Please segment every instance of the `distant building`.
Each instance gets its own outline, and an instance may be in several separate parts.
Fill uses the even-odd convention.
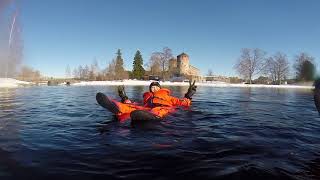
[[[169,72],[171,72],[172,76],[171,78],[174,79],[180,79],[182,80],[183,78],[188,79],[199,81],[202,81],[203,77],[202,77],[199,69],[191,65],[190,64],[189,57],[186,53],[182,53],[176,57],[178,58],[169,60]],[[181,78],[176,78],[179,77]]]
[[[214,76],[204,76],[205,81],[218,81],[223,82],[230,83],[230,78],[225,76],[218,76],[212,75]]]
[[[150,71],[145,71],[145,73],[143,79],[144,80],[151,80],[158,81],[162,80],[161,76],[157,75],[154,75],[150,74]]]
[[[160,76],[150,75],[148,76],[148,80],[152,80],[159,81],[161,80],[161,77]]]

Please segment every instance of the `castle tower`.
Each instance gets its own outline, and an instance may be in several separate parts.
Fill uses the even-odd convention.
[[[177,62],[178,74],[181,75],[188,74],[189,68],[189,56],[185,53],[181,53],[181,54],[177,56]]]

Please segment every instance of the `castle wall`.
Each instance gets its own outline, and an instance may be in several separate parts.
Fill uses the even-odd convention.
[[[195,80],[198,81],[202,81],[203,79],[203,78],[199,69],[191,65],[190,64],[188,55],[184,53],[181,54],[177,56],[177,59],[173,59],[169,60],[169,71],[174,73],[172,74],[175,76],[185,77],[187,79]]]
[[[190,65],[189,68],[188,74],[191,75],[196,76],[200,76],[200,71],[197,67],[196,69],[195,67]]]

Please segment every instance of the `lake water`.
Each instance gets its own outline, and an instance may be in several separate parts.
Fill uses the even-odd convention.
[[[111,113],[101,107],[96,103],[95,96],[99,91],[115,97],[115,86],[101,86],[61,87],[36,87],[12,89],[0,89],[0,179],[41,179],[45,178],[80,179],[139,179],[143,178],[160,179],[196,179],[316,179],[320,179],[320,118],[314,105],[312,90],[249,88],[223,88],[199,87],[193,99],[193,106],[188,110],[181,110],[168,116],[162,121],[139,126],[131,126],[130,121],[119,123]],[[127,95],[136,101],[141,101],[143,92],[148,88],[141,86],[126,86]],[[182,97],[188,87],[170,87],[173,95]]]

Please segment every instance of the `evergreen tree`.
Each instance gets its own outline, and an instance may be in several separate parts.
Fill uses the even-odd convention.
[[[308,61],[304,61],[301,66],[301,71],[299,75],[299,80],[306,81],[310,81],[314,80],[315,73],[315,69],[316,69],[314,64],[312,62]]]
[[[294,67],[296,71],[296,79],[299,81],[312,81],[315,75],[316,71],[316,69],[314,61],[315,58],[311,56],[310,56],[306,53],[301,53],[295,57],[295,62],[296,60]]]
[[[116,79],[123,79],[124,77],[125,72],[124,69],[123,64],[123,60],[121,56],[121,51],[119,48],[117,52],[116,54],[117,54],[115,67],[115,71]]]
[[[133,69],[132,74],[133,78],[140,79],[142,79],[144,75],[145,71],[145,69],[143,67],[143,59],[140,51],[138,49],[137,51],[134,58],[133,65]]]

